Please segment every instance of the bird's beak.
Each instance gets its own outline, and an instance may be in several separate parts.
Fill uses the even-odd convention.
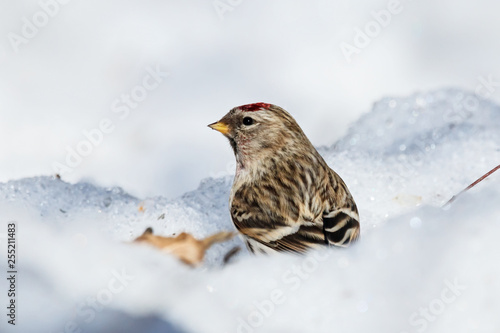
[[[226,135],[229,133],[229,127],[228,125],[224,123],[219,121],[209,125],[208,126],[213,129],[218,131],[223,134]]]

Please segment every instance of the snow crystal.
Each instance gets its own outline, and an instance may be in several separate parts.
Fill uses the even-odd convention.
[[[319,149],[327,161],[345,180],[357,201],[361,216],[362,232],[360,241],[349,249],[327,249],[300,256],[281,254],[269,257],[252,257],[245,249],[230,265],[222,266],[222,257],[235,246],[243,246],[239,239],[216,245],[208,251],[205,265],[194,270],[147,246],[126,244],[151,226],[157,234],[168,236],[186,231],[200,238],[221,230],[233,230],[228,211],[228,199],[232,178],[205,179],[198,189],[173,200],[160,197],[141,199],[130,196],[119,188],[103,188],[87,183],[70,184],[54,177],[28,178],[0,184],[0,240],[5,248],[6,222],[15,221],[18,226],[18,319],[16,329],[20,332],[286,332],[494,332],[499,326],[500,268],[497,263],[500,250],[497,239],[500,232],[498,175],[494,174],[475,188],[463,195],[446,210],[440,208],[447,200],[500,162],[500,110],[498,106],[460,90],[441,90],[402,98],[385,98],[354,124],[344,138],[332,146]],[[0,323],[1,331],[12,330],[4,318]],[[6,271],[6,257],[1,257],[0,271]]]

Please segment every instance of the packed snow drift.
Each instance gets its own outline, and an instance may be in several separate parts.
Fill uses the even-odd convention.
[[[346,182],[357,202],[361,218],[361,237],[358,243],[347,249],[331,248],[301,256],[287,254],[259,257],[250,256],[239,238],[215,245],[209,250],[203,266],[194,269],[148,246],[128,243],[149,227],[165,237],[187,231],[199,239],[222,230],[234,230],[227,207],[232,175],[203,181],[198,189],[173,200],[160,197],[141,199],[129,195],[119,188],[104,188],[88,183],[71,184],[52,176],[15,180],[0,184],[0,231],[2,280],[0,294],[6,296],[8,224],[16,224],[16,326],[8,324],[8,303],[4,301],[0,332],[198,332],[202,333],[249,332],[497,332],[500,328],[500,242],[500,173],[492,175],[443,210],[442,205],[470,183],[500,163],[500,107],[461,90],[441,90],[402,98],[386,98],[375,104],[372,111],[362,116],[341,140],[329,147],[320,147],[319,151]],[[240,254],[224,266],[221,259],[235,246],[242,246]]]

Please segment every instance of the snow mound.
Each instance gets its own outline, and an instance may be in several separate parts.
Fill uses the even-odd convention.
[[[221,230],[233,230],[227,207],[232,177],[204,180],[198,189],[173,200],[157,197],[143,200],[130,196],[119,188],[103,188],[87,183],[69,184],[54,177],[28,178],[0,184],[0,241],[3,247],[0,270],[6,273],[5,243],[8,223],[17,223],[17,327],[7,324],[5,317],[0,324],[1,332],[246,332],[484,332],[496,332],[500,326],[500,267],[497,263],[500,250],[497,239],[500,234],[498,174],[493,175],[460,198],[447,211],[440,208],[448,199],[500,162],[500,110],[498,106],[459,90],[441,90],[402,98],[385,98],[353,125],[345,137],[331,147],[319,148],[325,159],[346,181],[360,208],[362,230],[361,241],[349,249],[326,249],[303,256],[283,255],[268,257],[252,257],[244,250],[234,263],[222,267],[222,258],[232,247],[243,245],[239,239],[216,245],[208,252],[204,267],[191,269],[147,246],[126,244],[150,226],[159,234],[170,235],[186,231],[200,238]]]

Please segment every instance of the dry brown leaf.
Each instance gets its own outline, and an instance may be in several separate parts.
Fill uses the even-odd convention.
[[[152,228],[149,228],[133,242],[142,243],[147,243],[163,251],[174,255],[188,265],[197,266],[202,262],[206,251],[213,244],[226,241],[234,237],[234,232],[220,232],[201,240],[196,239],[190,234],[184,232],[175,237],[166,237],[154,235]]]

